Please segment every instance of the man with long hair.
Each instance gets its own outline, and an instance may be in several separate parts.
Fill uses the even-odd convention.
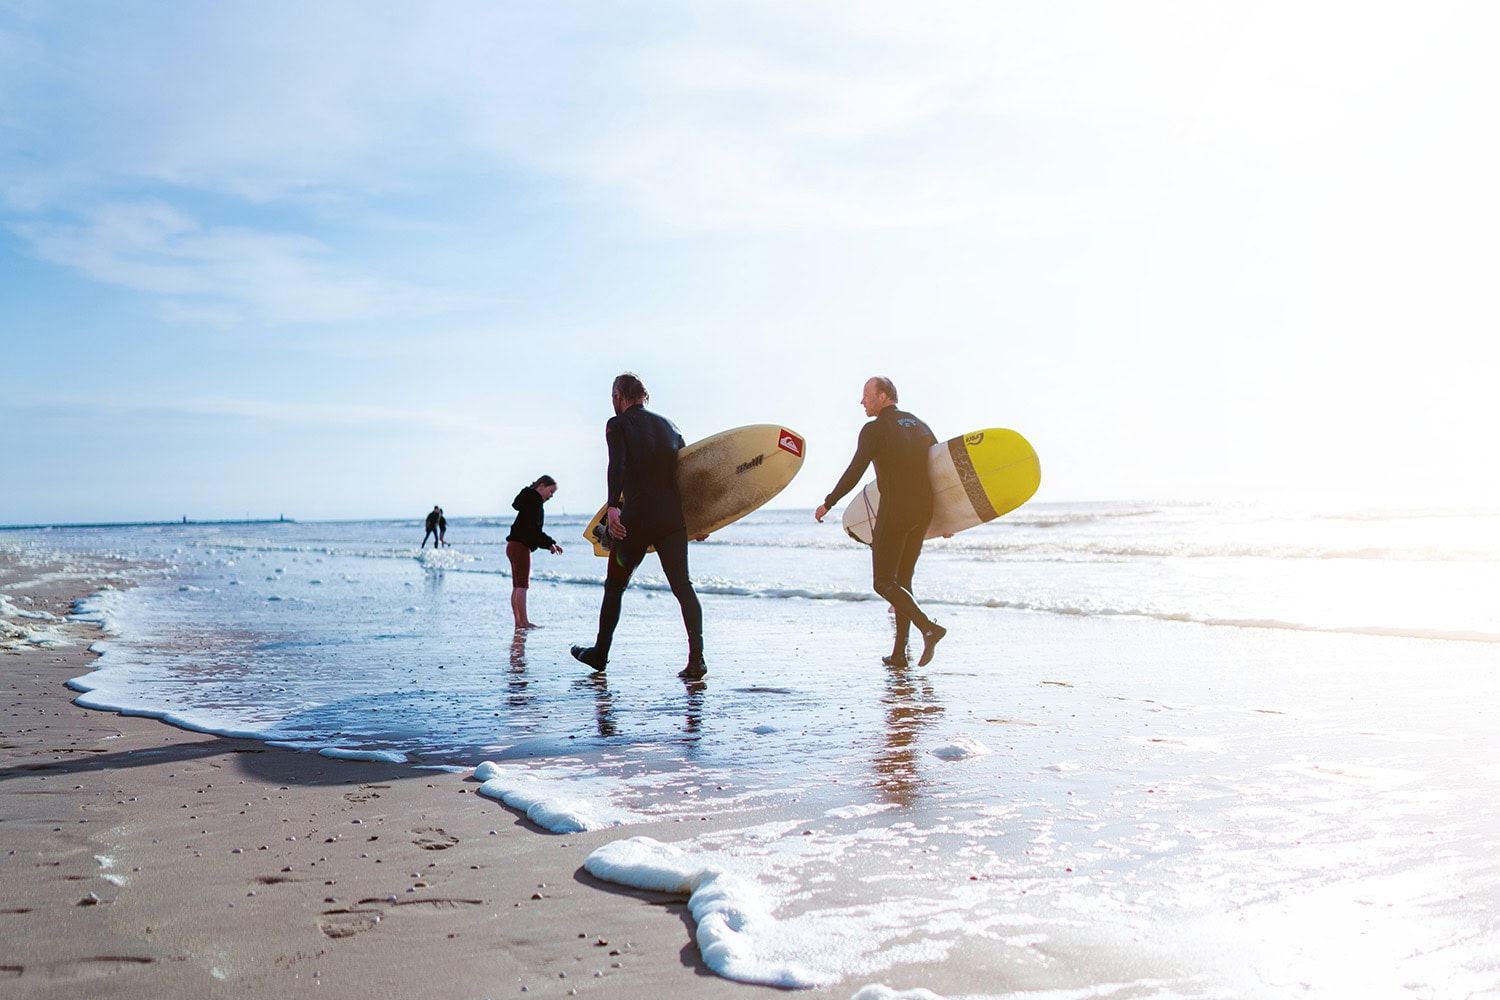
[[[688,640],[688,664],[678,675],[690,681],[703,677],[707,671],[703,650],[701,606],[689,578],[686,528],[677,478],[677,453],[685,444],[676,427],[667,419],[644,408],[650,396],[638,375],[624,372],[613,381],[611,396],[615,415],[605,424],[608,453],[608,493],[607,524],[611,544],[597,637],[592,647],[572,646],[572,655],[597,671],[605,671],[615,629],[620,617],[623,596],[633,572],[653,546],[672,591],[680,606]]]

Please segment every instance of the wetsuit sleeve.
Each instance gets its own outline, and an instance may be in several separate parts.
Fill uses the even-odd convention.
[[[619,418],[611,418],[606,425],[606,439],[608,455],[607,486],[607,505],[619,507],[624,489],[626,453],[625,442],[625,428]]]
[[[830,509],[856,486],[873,459],[874,451],[873,445],[875,422],[873,421],[864,426],[861,430],[855,455],[834,488],[825,499],[825,506]]]

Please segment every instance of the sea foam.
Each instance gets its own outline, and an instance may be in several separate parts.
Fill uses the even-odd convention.
[[[640,821],[644,818],[612,806],[602,793],[589,797],[564,791],[562,780],[550,780],[546,775],[523,767],[502,765],[487,761],[475,768],[474,777],[482,783],[478,792],[523,813],[531,822],[554,833],[573,833],[625,825]],[[579,780],[568,783],[571,788],[596,792],[599,783]]]
[[[355,750],[333,747],[326,747],[318,750],[319,755],[331,758],[340,759],[392,763],[404,763],[408,762],[407,754],[397,751],[363,750]]]
[[[696,940],[704,962],[719,975],[734,980],[786,988],[807,988],[817,986],[823,978],[801,965],[765,955],[777,923],[756,883],[721,868],[705,865],[677,847],[642,836],[605,844],[590,854],[584,866],[595,877],[634,888],[687,895],[689,908],[697,924]]]

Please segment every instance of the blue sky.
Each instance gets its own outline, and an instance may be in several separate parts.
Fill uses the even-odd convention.
[[[885,373],[942,438],[991,425],[1021,430],[1043,456],[1043,501],[1312,493],[1467,501],[1500,495],[1490,439],[1500,422],[1495,396],[1500,147],[1494,127],[1496,7],[1482,3],[1097,4],[794,2],[497,3],[0,3],[0,426],[9,453],[0,487],[0,523],[267,516],[310,518],[418,516],[437,501],[453,516],[506,513],[515,488],[548,471],[562,483],[552,511],[589,512],[601,501],[609,379],[635,369],[689,440],[745,423],[781,422],[809,438],[807,466],[778,503],[815,506],[852,453],[864,378]]]

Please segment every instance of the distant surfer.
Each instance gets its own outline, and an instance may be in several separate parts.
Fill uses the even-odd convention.
[[[543,504],[557,492],[557,483],[550,475],[542,475],[531,484],[520,490],[511,504],[518,513],[507,538],[506,553],[511,565],[513,584],[511,603],[517,630],[540,627],[529,621],[527,613],[527,596],[532,552],[543,547],[553,554],[562,554],[563,548],[543,530],[544,518]]]
[[[677,481],[677,453],[685,444],[676,427],[667,419],[644,408],[650,396],[638,376],[624,372],[613,381],[611,396],[615,415],[605,424],[608,455],[606,524],[612,539],[596,640],[592,647],[572,646],[572,655],[597,671],[605,671],[614,632],[620,617],[623,594],[634,571],[654,545],[663,571],[680,606],[689,644],[688,663],[678,676],[692,681],[707,674],[703,650],[701,606],[689,578],[687,533]]]
[[[937,441],[929,427],[917,417],[897,407],[898,394],[890,379],[872,376],[864,385],[861,401],[867,416],[875,418],[861,428],[855,455],[835,487],[814,513],[820,523],[832,507],[855,487],[870,464],[874,464],[880,501],[871,535],[874,591],[890,603],[897,619],[893,654],[882,659],[889,666],[906,666],[910,626],[915,623],[924,640],[919,665],[927,666],[946,630],[925,615],[912,594],[913,574],[933,512],[933,495],[929,472],[928,451]]]
[[[441,544],[440,523],[443,519],[440,506],[434,505],[433,510],[426,516],[424,537],[420,548],[425,548],[429,537],[433,537],[435,549]]]

